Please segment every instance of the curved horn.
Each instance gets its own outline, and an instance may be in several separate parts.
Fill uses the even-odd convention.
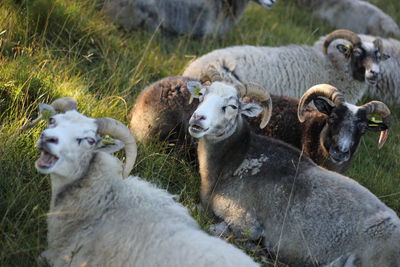
[[[220,73],[214,65],[209,65],[206,70],[205,73],[202,74],[200,78],[200,82],[204,83],[205,82],[223,81],[224,80]]]
[[[239,91],[239,93],[241,97],[246,96],[253,97],[259,100],[264,110],[262,114],[261,122],[260,123],[260,129],[265,128],[271,117],[272,111],[272,101],[270,95],[266,90],[265,88],[257,84],[253,83],[248,83],[244,85],[235,85],[235,86]]]
[[[49,105],[52,107],[56,110],[63,112],[65,112],[69,110],[77,110],[77,104],[76,100],[70,97],[64,97],[55,100]],[[43,116],[41,112],[39,112],[39,114],[37,118],[32,121],[25,124],[22,128],[24,130],[28,129],[32,127],[38,123],[42,118]]]
[[[137,154],[137,148],[135,140],[133,136],[127,127],[119,121],[107,117],[103,117],[95,120],[98,126],[98,133],[102,134],[106,134],[111,136],[123,142],[125,146],[126,159],[124,164],[123,171],[123,177],[126,178],[129,174],[133,167],[135,163]]]
[[[390,122],[391,113],[389,109],[383,102],[377,101],[372,101],[370,102],[365,104],[361,106],[361,109],[365,110],[367,115],[370,114],[377,114],[382,117],[383,123],[387,125],[389,128]],[[387,129],[380,132],[380,136],[378,142],[378,148],[381,149],[385,143],[388,137],[389,129]]]
[[[331,42],[337,39],[343,39],[347,40],[352,43],[353,47],[361,47],[362,42],[359,36],[353,32],[348,30],[343,29],[339,29],[332,32],[328,35],[326,36],[323,47],[323,52],[326,56],[328,48]]]
[[[305,92],[299,101],[297,114],[300,122],[304,122],[306,118],[305,113],[305,108],[310,102],[316,98],[321,96],[326,98],[332,101],[336,106],[340,104],[345,102],[344,96],[338,89],[331,85],[327,84],[319,84],[312,87]]]

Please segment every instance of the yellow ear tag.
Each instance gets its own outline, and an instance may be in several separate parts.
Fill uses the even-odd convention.
[[[195,95],[193,96],[199,96],[201,89],[201,87],[199,86],[195,86],[193,94]]]
[[[107,139],[103,139],[102,142],[103,144],[108,145],[113,145],[116,143],[112,141]]]
[[[52,115],[52,111],[48,110],[43,110],[41,111],[42,117],[45,121],[46,120],[50,119],[50,118]]]
[[[346,50],[351,50],[351,45],[347,44],[344,46]]]
[[[371,121],[375,123],[383,123],[382,119],[374,115],[373,114],[370,118]]]

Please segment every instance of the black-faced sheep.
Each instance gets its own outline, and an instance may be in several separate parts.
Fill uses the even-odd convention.
[[[135,29],[140,26],[145,26],[153,31],[159,27],[168,32],[178,34],[192,34],[196,36],[214,35],[217,36],[224,34],[233,27],[240,18],[250,0],[201,0],[199,1],[191,0],[105,0],[103,9],[116,22],[129,29]],[[252,0],[267,8],[271,7],[275,2],[275,0]]]
[[[174,201],[173,196],[136,177],[131,176],[124,180],[131,170],[136,157],[136,143],[129,131],[121,122],[109,118],[91,119],[73,110],[64,113],[51,116],[48,120],[48,128],[43,131],[37,143],[41,154],[35,165],[38,171],[45,174],[50,174],[52,190],[50,209],[48,216],[48,249],[42,253],[41,258],[46,260],[53,266],[190,266],[258,266],[254,261],[237,248],[203,232],[184,207]],[[116,157],[110,154],[125,146],[126,160],[124,168]],[[108,134],[117,140],[104,140],[100,134]],[[54,113],[52,106],[42,106],[43,110]]]
[[[306,89],[316,84],[327,83],[341,89],[349,103],[355,103],[361,99],[370,84],[375,85],[380,77],[380,62],[388,58],[384,53],[381,41],[377,39],[372,42],[363,42],[356,33],[345,30],[338,30],[331,33],[325,38],[323,49],[316,49],[311,46],[299,45],[294,45],[279,47],[236,46],[215,50],[195,60],[187,67],[182,75],[202,80],[215,81],[224,81],[234,84],[242,85],[251,82],[256,83],[266,88],[273,94],[300,98]],[[333,41],[338,39],[347,40],[346,45],[338,44],[335,49],[341,52],[334,55],[325,53]]]
[[[361,266],[365,267],[388,266],[395,267],[400,265],[400,220],[396,214],[369,191],[352,179],[319,167],[306,157],[297,149],[271,138],[254,134],[241,115],[255,116],[262,111],[261,107],[253,103],[244,103],[235,88],[216,81],[207,87],[195,82],[187,85],[194,97],[199,97],[196,88],[202,87],[201,102],[190,119],[189,131],[192,136],[199,139],[198,151],[201,179],[201,201],[205,209],[209,209],[228,224],[234,233],[246,234],[251,238],[264,237],[264,243],[279,260],[294,266],[320,266],[330,264],[330,266]]]
[[[252,118],[248,119],[251,127],[256,133],[277,138],[300,149],[317,164],[330,170],[342,173],[346,171],[350,165],[352,159],[359,146],[361,138],[367,130],[382,132],[377,145],[380,149],[383,146],[387,138],[389,129],[390,111],[384,103],[377,101],[372,101],[360,106],[356,106],[346,102],[342,93],[332,86],[325,84],[320,84],[311,88],[299,99],[271,95],[273,107],[270,121],[264,129],[257,127],[259,123],[259,118]],[[382,122],[371,121],[369,116],[378,115],[382,118]],[[317,109],[306,107],[312,101]]]

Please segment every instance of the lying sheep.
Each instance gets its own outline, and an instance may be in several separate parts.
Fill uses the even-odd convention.
[[[347,170],[358,147],[360,139],[366,130],[381,131],[381,137],[378,143],[379,148],[383,146],[388,133],[390,110],[382,102],[374,101],[358,107],[344,101],[344,96],[335,89],[328,85],[326,89],[319,89],[322,85],[314,88],[305,93],[300,101],[308,102],[314,99],[314,103],[319,103],[320,112],[312,108],[308,108],[309,112],[301,116],[303,123],[299,121],[297,107],[300,99],[271,95],[273,107],[271,115],[271,120],[264,129],[259,129],[260,118],[246,118],[252,129],[258,134],[269,136],[282,140],[300,149],[317,164],[331,170],[343,173]],[[196,159],[195,142],[188,133],[189,119],[198,105],[197,99],[190,103],[190,93],[185,85],[189,81],[198,81],[188,77],[177,76],[165,78],[145,88],[138,96],[130,114],[130,128],[139,141],[148,141],[155,137],[175,144],[174,148],[182,148],[188,150],[189,160]],[[379,114],[383,119],[382,123],[371,123],[368,118],[369,114]],[[331,98],[334,91],[337,96],[333,107],[323,97]],[[347,142],[349,137],[352,142]],[[304,109],[308,106],[303,104]]]
[[[400,41],[390,38],[386,39],[382,39],[382,45],[386,53],[390,55],[390,60],[385,61],[381,62],[380,66],[381,70],[381,77],[378,82],[376,86],[374,85],[369,86],[368,90],[368,94],[375,97],[380,99],[388,103],[393,103],[400,104],[400,77],[399,73],[400,65]],[[371,42],[378,37],[367,35],[359,35],[363,42]],[[323,41],[324,37],[322,37],[313,45],[317,49],[321,49],[323,45]],[[338,52],[332,49],[328,49],[328,54],[333,55]],[[338,44],[334,41],[332,45]]]
[[[336,28],[343,28],[351,30],[358,33],[363,33],[376,35],[385,37],[388,36],[395,36],[400,37],[400,29],[394,20],[380,9],[368,2],[357,0],[297,0],[298,4],[310,10],[314,16],[328,22],[332,26]]]
[[[380,39],[376,39],[371,43],[362,41],[355,33],[345,30],[338,30],[329,34],[325,39],[323,49],[317,50],[310,46],[300,45],[295,45],[280,47],[265,47],[243,46],[230,47],[213,51],[197,59],[186,68],[182,75],[202,80],[219,81],[225,81],[240,85],[250,82],[254,82],[268,89],[273,94],[300,98],[306,89],[316,84],[329,83],[343,91],[348,102],[353,103],[357,102],[367,90],[370,84],[374,85],[378,82],[380,75],[380,63],[389,57],[384,53]],[[351,45],[338,44],[336,48],[341,54],[332,56],[326,52],[335,39],[344,39],[349,41]]]
[[[126,179],[121,179],[130,173],[136,157],[136,144],[128,129],[121,122],[108,118],[92,119],[80,114],[75,110],[70,110],[63,114],[52,115],[48,120],[48,128],[43,131],[37,143],[41,154],[35,165],[38,171],[45,174],[50,174],[52,187],[50,210],[48,214],[48,248],[41,256],[54,266],[257,266],[252,259],[236,248],[215,237],[212,237],[201,231],[195,220],[191,218],[185,208],[173,200],[173,196],[132,175]],[[122,169],[119,160],[110,154],[122,148],[125,144],[126,162]],[[55,110],[50,106],[41,105],[43,109],[54,114]],[[116,140],[104,140],[100,134],[113,136]]]
[[[244,103],[240,97],[236,88],[216,81],[210,86],[203,86],[197,82],[189,82],[188,87],[194,97],[199,99],[201,103],[191,117],[189,131],[192,136],[199,139],[198,151],[201,179],[201,201],[205,209],[209,209],[217,216],[223,219],[238,236],[244,234],[253,239],[264,237],[264,242],[276,259],[295,266],[319,266],[327,264],[331,266],[392,266],[400,266],[400,220],[394,211],[389,208],[368,190],[353,180],[339,174],[320,168],[296,149],[280,141],[267,137],[256,135],[251,131],[246,121],[242,119],[242,115],[253,117],[261,112],[262,108],[254,103]]]
[[[258,128],[259,118],[248,119],[251,127],[256,133],[277,138],[300,149],[317,164],[330,170],[343,173],[348,169],[354,155],[358,148],[361,137],[365,134],[367,130],[374,131],[380,131],[381,133],[378,143],[379,149],[383,146],[387,138],[389,129],[390,111],[384,103],[377,101],[372,101],[361,106],[356,106],[346,102],[342,93],[332,86],[325,84],[320,84],[311,88],[304,94],[300,100],[286,97],[272,96],[273,109],[271,119],[266,127],[263,129]],[[373,122],[367,117],[374,114],[378,115],[382,118],[382,122]],[[312,108],[308,108],[308,104],[313,102],[317,109]]]
[[[177,34],[192,34],[196,36],[200,36],[213,35],[217,36],[222,35],[229,31],[239,20],[250,0],[232,0],[228,1],[222,0],[203,0],[199,1],[189,0],[165,0],[161,1],[153,0],[105,0],[103,9],[114,21],[129,29],[135,29],[144,25],[148,28],[154,31],[159,27],[165,31]],[[252,0],[269,9],[274,4],[276,0]]]

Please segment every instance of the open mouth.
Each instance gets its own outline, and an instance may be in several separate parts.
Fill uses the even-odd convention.
[[[36,162],[36,166],[41,169],[48,169],[54,166],[58,160],[58,157],[50,153],[43,148],[41,148],[41,154],[39,158]]]
[[[195,134],[207,131],[208,129],[208,128],[206,129],[202,127],[201,126],[196,124],[192,124],[191,126],[190,124],[189,130],[190,132]]]
[[[376,85],[377,83],[377,79],[371,78],[366,78],[367,82],[372,85]]]

